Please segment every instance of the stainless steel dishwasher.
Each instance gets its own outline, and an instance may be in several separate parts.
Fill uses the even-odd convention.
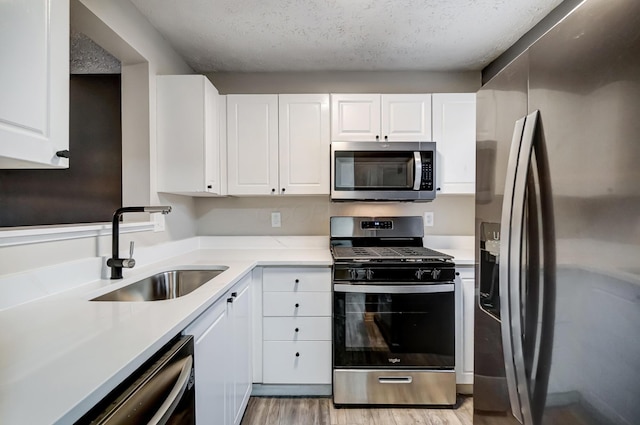
[[[169,424],[191,425],[195,424],[195,398],[194,375],[194,345],[192,336],[182,336],[169,343],[79,420],[75,424],[125,425],[144,424],[164,425]]]

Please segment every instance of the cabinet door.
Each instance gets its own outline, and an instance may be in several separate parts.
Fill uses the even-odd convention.
[[[474,354],[474,324],[475,282],[473,268],[466,268],[460,269],[460,277],[456,277],[456,380],[457,384],[473,384]]]
[[[252,387],[251,350],[251,346],[250,342],[251,334],[250,300],[250,278],[245,278],[244,281],[237,285],[237,292],[232,293],[233,302],[230,305],[230,314],[232,326],[232,342],[231,347],[233,379],[232,398],[230,401],[232,404],[233,424],[238,425],[241,420],[249,399]]]
[[[231,419],[225,419],[225,409],[227,405],[226,386],[231,377],[227,366],[231,360],[229,351],[230,333],[226,302],[222,302],[209,309],[184,331],[184,334],[194,335],[195,344],[196,416],[196,423],[221,424],[229,424]]]
[[[332,141],[374,141],[381,136],[381,130],[380,119],[381,115],[380,94],[331,94],[331,137]]]
[[[228,194],[233,195],[262,195],[278,193],[278,100],[277,95],[227,95],[227,141],[228,163]]]
[[[464,194],[475,194],[475,121],[476,117],[475,94],[471,93],[456,93],[454,94],[433,94],[433,139],[436,143],[437,148],[436,171],[436,184],[440,189],[441,193]]]
[[[329,194],[330,189],[329,166],[330,151],[329,120],[329,94],[303,94],[299,95],[279,95],[279,165],[280,185],[279,189],[281,194]]]
[[[3,64],[0,68],[0,154],[0,168],[68,168],[69,161],[55,155],[57,151],[68,150],[69,146],[69,0],[24,0],[3,2],[0,8],[0,49]]]
[[[382,122],[382,136],[383,140],[394,141],[432,141],[432,133],[431,94],[383,94],[381,98],[382,102],[381,110]]]
[[[178,76],[158,76],[157,81],[157,125],[158,191],[165,192],[197,195],[206,193],[224,195],[227,189],[221,185],[221,163],[219,129],[219,93],[206,77],[199,75],[180,75]]]

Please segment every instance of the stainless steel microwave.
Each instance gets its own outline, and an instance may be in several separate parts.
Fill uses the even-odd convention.
[[[337,201],[431,201],[436,197],[435,174],[436,142],[333,142],[331,146],[331,199]]]

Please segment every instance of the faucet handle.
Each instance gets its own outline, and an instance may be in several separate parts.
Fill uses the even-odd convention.
[[[132,268],[134,267],[136,263],[134,259],[133,260],[134,245],[134,241],[130,241],[130,247],[129,258],[127,259],[123,259],[122,262],[122,267],[125,268]]]

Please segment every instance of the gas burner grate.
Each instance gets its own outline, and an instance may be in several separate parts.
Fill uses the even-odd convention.
[[[339,260],[419,260],[442,259],[452,259],[453,257],[443,253],[424,247],[342,247],[334,246],[332,249],[334,259]]]

